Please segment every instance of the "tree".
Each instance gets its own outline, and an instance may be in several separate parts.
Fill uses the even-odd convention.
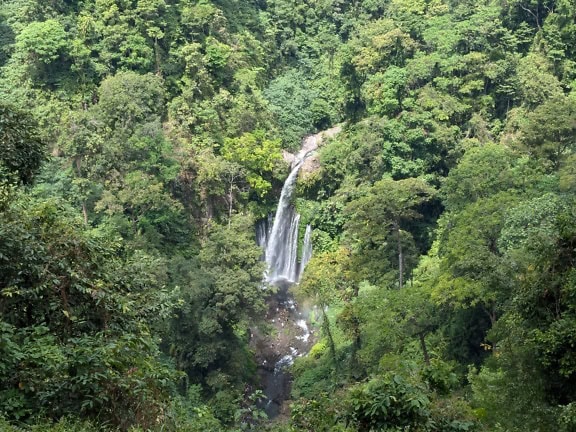
[[[25,197],[0,214],[0,312],[2,316],[3,341],[1,345],[0,380],[4,383],[0,393],[1,412],[11,420],[25,419],[45,408],[53,419],[72,414],[93,418],[104,418],[113,425],[125,429],[134,424],[152,424],[165,408],[178,375],[174,369],[161,362],[158,347],[149,330],[168,316],[173,306],[173,299],[162,286],[162,262],[142,254],[132,258],[126,256],[116,235],[106,234],[106,230],[89,230],[64,201],[52,199],[41,203]]]
[[[576,141],[575,137],[576,129],[576,100],[569,97],[560,96],[549,99],[540,105],[532,112],[527,114],[525,123],[521,129],[522,134],[521,141],[530,154],[549,161],[553,169],[558,170],[565,157],[576,151]]]
[[[493,325],[510,297],[510,287],[511,281],[510,268],[498,246],[498,242],[506,217],[507,208],[517,202],[517,198],[511,192],[500,192],[488,198],[481,199],[469,205],[458,213],[446,215],[440,223],[444,230],[444,240],[439,250],[439,255],[442,260],[441,266],[442,272],[432,290],[435,300],[439,303],[446,303],[458,307],[467,307],[480,304]]]
[[[400,427],[404,428],[423,427],[429,422],[430,410],[430,401],[426,390],[420,383],[414,384],[405,379],[400,375],[388,374],[380,377],[376,377],[365,383],[358,384],[352,387],[347,394],[347,405],[345,413],[346,423],[352,424],[360,430],[385,430]]]
[[[0,103],[0,172],[4,175],[11,175],[24,184],[30,184],[39,170],[41,164],[45,158],[44,147],[39,138],[37,130],[37,125],[30,114],[18,110]]]
[[[551,71],[551,64],[546,58],[537,53],[531,53],[520,60],[517,72],[521,97],[522,102],[529,108],[535,108],[549,99],[553,99],[562,96],[562,89],[559,80],[555,77]]]
[[[229,161],[240,165],[245,168],[247,172],[246,179],[252,188],[261,199],[268,193],[272,186],[270,181],[266,177],[270,178],[273,171],[282,161],[282,157],[280,149],[280,140],[271,140],[266,137],[266,133],[262,130],[246,133],[237,138],[229,138],[225,140],[221,150],[222,156]]]
[[[30,24],[20,32],[16,39],[16,48],[26,55],[30,60],[45,63],[50,63],[58,58],[62,50],[67,47],[66,32],[62,24],[55,20],[51,19],[43,22],[34,22]]]
[[[130,221],[133,235],[138,236],[147,235],[149,245],[161,243],[162,237],[169,238],[171,230],[177,230],[179,223],[183,218],[182,211],[182,205],[165,191],[165,186],[163,182],[152,176],[137,170],[133,170],[120,181],[103,192],[100,200],[96,202],[94,210],[98,212],[102,212],[110,216],[125,217]]]
[[[523,168],[523,161],[509,149],[502,145],[488,144],[481,147],[472,148],[468,150],[455,168],[451,170],[442,187],[441,192],[445,206],[452,211],[458,211],[477,200],[491,196],[500,191],[505,191],[520,186],[522,182],[530,183],[530,176],[528,172],[520,177],[518,171]]]
[[[361,244],[371,243],[378,244],[390,240],[391,235],[395,236],[398,264],[398,286],[401,290],[404,284],[405,270],[404,242],[403,237],[412,238],[411,234],[403,229],[409,223],[422,217],[418,207],[432,198],[435,193],[434,189],[421,179],[413,178],[395,181],[387,178],[376,182],[368,191],[367,194],[349,203],[345,211],[350,216],[350,220],[347,224],[347,230],[352,240]]]
[[[402,67],[407,58],[409,58],[416,47],[416,42],[391,19],[381,19],[372,21],[367,25],[359,29],[358,39],[352,40],[351,44],[355,47],[355,55],[351,61],[360,75],[365,76],[380,70],[385,70],[390,66],[395,66]]]
[[[99,89],[99,96],[97,111],[102,121],[116,133],[125,134],[132,132],[138,124],[149,122],[161,116],[163,110],[165,93],[162,79],[152,74],[142,75],[132,72],[120,72],[117,74],[109,77],[102,82]]]
[[[312,89],[305,75],[297,70],[288,70],[271,82],[263,93],[270,104],[270,110],[276,118],[276,121],[280,128],[283,146],[290,149],[295,149],[299,144],[301,139],[308,133],[312,132],[315,126],[313,121],[314,117],[311,110],[313,101],[318,97],[317,93]]]
[[[52,75],[60,75],[62,71],[62,67],[58,63],[65,64],[62,60],[68,55],[69,51],[69,47],[68,34],[61,23],[53,18],[42,22],[33,22],[27,25],[16,37],[15,50],[16,48],[15,58],[27,66],[28,73],[35,77],[36,81],[52,83],[56,81]],[[61,61],[57,62],[59,58]]]
[[[264,310],[264,291],[260,288],[265,265],[260,259],[262,251],[255,243],[250,219],[240,215],[233,215],[230,225],[218,225],[213,222],[204,243],[198,261],[188,264],[187,269],[193,276],[188,279],[188,286],[182,286],[182,302],[171,322],[171,329],[166,336],[171,345],[171,351],[176,360],[178,367],[187,372],[192,380],[203,384],[210,383],[210,377],[215,378],[210,387],[214,391],[225,388],[225,383],[236,383],[250,373],[250,369],[246,367],[252,361],[250,356],[246,354],[244,341],[240,336],[246,329],[250,321],[257,318]]]
[[[298,289],[298,293],[305,298],[311,298],[316,301],[321,310],[322,316],[322,328],[325,335],[327,337],[332,361],[335,368],[338,368],[338,362],[336,356],[336,346],[332,332],[329,318],[326,312],[329,306],[341,300],[350,300],[352,296],[351,285],[346,269],[349,258],[349,254],[347,250],[342,247],[335,251],[326,252],[313,257],[307,265],[301,285]],[[357,344],[358,340],[353,341]]]

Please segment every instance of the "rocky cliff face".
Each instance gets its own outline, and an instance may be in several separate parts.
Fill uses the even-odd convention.
[[[295,154],[285,151],[283,153],[284,160],[292,166],[295,162],[300,160],[308,153],[314,151],[320,147],[325,139],[330,138],[338,134],[341,130],[341,126],[336,126],[326,130],[306,137],[303,141],[301,149]],[[313,154],[309,156],[305,161],[300,170],[301,175],[305,175],[314,172],[320,168],[320,161],[318,155]]]

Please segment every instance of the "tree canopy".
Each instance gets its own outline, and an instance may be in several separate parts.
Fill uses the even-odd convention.
[[[576,4],[567,0],[458,1],[450,0],[250,0],[95,0],[73,1],[5,0],[0,4],[0,430],[17,431],[347,431],[574,431],[576,427],[576,272],[576,138]],[[324,138],[300,173],[292,200],[302,226],[310,225],[313,256],[294,292],[311,329],[312,348],[290,368],[292,386],[279,418],[270,422],[262,412],[258,337],[276,331],[265,319],[274,290],[263,287],[262,249],[256,245],[255,226],[274,213],[290,161],[306,136],[338,125],[339,134]],[[299,260],[305,243],[303,229],[297,235]]]

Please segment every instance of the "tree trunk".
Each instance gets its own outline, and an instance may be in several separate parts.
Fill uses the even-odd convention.
[[[161,68],[160,53],[158,39],[159,38],[155,37],[154,45],[155,57],[156,76],[161,76]]]
[[[486,313],[490,320],[491,326],[492,328],[496,324],[497,318],[496,308],[493,304],[488,308],[482,305],[482,310]]]
[[[84,222],[85,225],[88,225],[88,215],[87,210],[86,203],[83,199],[82,204],[82,210]]]
[[[82,209],[84,224],[88,226],[88,215],[86,203],[85,199],[82,199]],[[76,167],[77,176],[78,178],[82,178],[81,165],[81,157],[76,157],[74,161],[74,163]],[[85,195],[83,192],[81,194]],[[84,189],[84,187],[81,188]]]
[[[225,198],[228,203],[228,227],[232,226],[231,225],[231,219],[233,211],[234,205],[234,191],[235,187],[238,191],[238,187],[236,182],[240,177],[239,173],[232,172],[227,173],[225,178],[229,185],[229,188]]]
[[[231,224],[231,220],[233,208],[233,190],[234,180],[233,177],[230,181],[230,186],[228,196],[229,207],[228,214],[229,218],[228,219],[228,228],[230,228]]]
[[[325,332],[328,340],[330,351],[335,367],[337,367],[336,352],[335,344],[330,328],[330,323],[327,315],[325,309],[325,305],[321,305],[323,320],[323,329]]]
[[[430,359],[425,340],[425,334],[426,333],[422,332],[418,334],[420,341],[425,363],[428,366],[430,366]]]
[[[403,255],[403,251],[401,239],[401,232],[400,227],[398,223],[395,223],[394,226],[397,236],[398,259],[399,273],[399,289],[403,289],[403,274],[404,270]]]

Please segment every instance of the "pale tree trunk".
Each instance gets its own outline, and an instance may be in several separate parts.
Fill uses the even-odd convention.
[[[230,228],[231,224],[231,220],[233,208],[233,182],[232,184],[231,182],[228,196],[229,206],[228,217],[229,215],[228,224],[228,228]]]
[[[398,264],[399,270],[399,279],[398,277],[399,285],[399,289],[403,289],[403,283],[404,261],[402,244],[401,239],[401,232],[399,224],[396,221],[394,224],[394,230],[396,231],[397,237]]]
[[[425,340],[425,334],[426,333],[423,332],[419,333],[419,337],[424,358],[425,364],[430,367],[430,359]]]
[[[496,323],[497,319],[496,306],[495,304],[491,304],[488,308],[484,306],[483,305],[482,310],[486,313],[490,320],[491,326],[493,328]]]
[[[327,314],[326,315],[325,305],[321,305],[323,320],[323,329],[325,332],[328,339],[330,351],[335,367],[337,367],[336,351],[335,344],[332,333],[331,334],[330,323]]]
[[[83,200],[82,203],[82,210],[84,222],[85,225],[88,225],[88,214],[87,210],[86,201]]]

